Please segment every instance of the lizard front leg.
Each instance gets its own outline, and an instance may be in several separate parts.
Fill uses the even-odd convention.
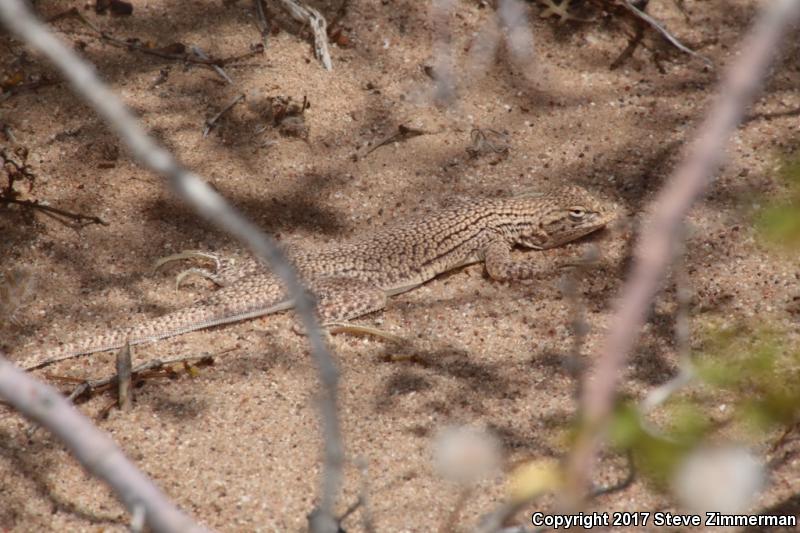
[[[514,261],[511,254],[512,247],[511,243],[499,238],[490,243],[483,251],[484,262],[486,270],[491,278],[499,281],[520,280],[524,280],[534,278],[542,269],[530,261]]]

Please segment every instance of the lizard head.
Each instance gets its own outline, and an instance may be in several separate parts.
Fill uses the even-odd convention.
[[[515,243],[526,248],[539,249],[553,248],[575,240],[603,228],[616,217],[617,206],[591,194],[579,186],[570,185],[540,193],[526,193],[518,196],[519,200],[530,204],[525,211],[536,214],[530,219],[530,225],[521,225],[518,234],[514,236]]]

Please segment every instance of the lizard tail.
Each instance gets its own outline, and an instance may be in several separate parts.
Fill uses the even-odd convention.
[[[283,292],[277,284],[271,283],[269,278],[249,278],[246,282],[223,288],[210,297],[193,305],[130,327],[110,330],[105,333],[62,345],[43,354],[33,355],[16,364],[27,371],[38,369],[58,362],[104,351],[121,348],[126,344],[135,345],[148,343],[201,329],[244,320],[293,308],[293,301],[284,297]]]

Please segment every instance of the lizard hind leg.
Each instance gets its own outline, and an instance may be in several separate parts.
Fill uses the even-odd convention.
[[[310,288],[317,299],[317,307],[322,327],[332,333],[367,334],[398,342],[400,337],[373,327],[354,324],[350,320],[384,309],[387,303],[387,296],[384,290],[372,284],[351,278],[340,277],[338,278],[326,278],[313,282]]]

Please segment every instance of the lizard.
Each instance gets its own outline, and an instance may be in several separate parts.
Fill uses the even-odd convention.
[[[511,251],[516,247],[538,250],[558,247],[601,229],[615,218],[616,206],[593,195],[580,186],[569,185],[543,191],[501,198],[472,199],[418,218],[381,229],[351,241],[314,250],[292,251],[289,255],[301,280],[316,298],[318,315],[323,326],[345,322],[385,308],[389,297],[411,290],[441,274],[467,265],[483,262],[490,278],[500,281],[532,279],[542,270],[532,261],[514,261]],[[178,282],[187,274],[201,274],[221,287],[211,295],[187,307],[123,328],[118,328],[59,346],[40,355],[33,355],[16,364],[29,371],[63,360],[131,345],[148,343],[202,329],[245,320],[291,309],[293,302],[276,276],[254,257],[237,266],[220,260],[216,255],[199,252],[186,252],[162,259],[156,266],[178,259],[204,258],[216,261],[215,270],[192,268],[179,275]]]

